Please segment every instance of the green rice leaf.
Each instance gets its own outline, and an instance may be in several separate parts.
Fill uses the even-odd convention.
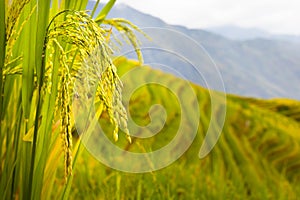
[[[43,76],[43,70],[44,70],[42,66],[42,59],[44,46],[44,42],[46,34],[46,29],[48,25],[48,23],[50,7],[51,0],[46,0],[42,1],[39,1],[38,3],[38,7],[37,28],[38,26],[36,37],[36,51],[35,53],[36,57],[35,64],[37,72],[38,83],[41,84],[40,82]]]
[[[34,16],[31,16],[24,29],[24,41],[23,47],[24,51],[23,69],[22,80],[22,103],[25,119],[26,120],[28,120],[30,112],[30,104],[32,97],[34,86],[34,68],[35,60],[34,53],[35,49],[31,47],[35,46],[34,36],[35,31],[36,29],[36,25]],[[34,9],[36,3],[35,1],[31,1],[26,7],[25,5],[24,12],[25,16],[31,15],[30,14],[32,9]]]
[[[100,0],[97,0],[96,4],[95,4],[91,14],[92,19],[93,18],[96,11],[100,2]]]
[[[29,198],[38,199],[40,198],[41,191],[40,187],[40,183],[42,183],[44,172],[45,166],[37,167],[35,173],[34,171],[36,164],[36,160],[39,164],[39,156],[36,156],[38,145],[37,147],[39,121],[39,117],[41,109],[41,90],[43,82],[45,69],[44,57],[45,49],[45,39],[48,23],[50,8],[51,0],[46,0],[44,1],[38,1],[37,10],[37,26],[38,28],[36,32],[36,36],[35,55],[36,55],[35,64],[37,74],[38,92],[38,104],[36,109],[35,124],[31,160],[30,175],[29,179],[30,193],[31,191]]]
[[[96,23],[101,24],[102,22],[106,17],[114,5],[116,1],[117,0],[110,0],[104,7],[101,11],[96,18]]]
[[[1,1],[0,4],[0,89],[2,88],[3,82],[2,84],[3,80],[2,78],[3,74],[4,63],[5,55],[5,37],[6,39],[5,32],[6,34],[5,25],[5,5],[4,1]],[[2,103],[3,99],[1,94],[0,97],[0,120],[1,122],[2,114]],[[1,132],[1,127],[0,129],[0,134]]]

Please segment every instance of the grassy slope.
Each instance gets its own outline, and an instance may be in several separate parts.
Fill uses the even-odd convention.
[[[131,174],[116,171],[102,165],[85,151],[80,158],[74,172],[74,181],[71,195],[73,199],[190,199],[295,199],[300,196],[300,187],[298,183],[300,179],[300,130],[299,113],[300,103],[286,100],[275,100],[267,101],[227,95],[227,115],[223,131],[219,141],[211,153],[205,158],[201,160],[197,156],[210,120],[210,100],[208,91],[198,86],[193,86],[198,98],[201,115],[198,133],[191,147],[182,157],[170,166],[161,170],[152,173],[138,174]],[[172,100],[173,96],[162,87],[152,86],[140,88],[131,98],[130,112],[137,123],[145,125],[149,122],[148,105],[159,103],[165,106],[168,115],[166,126],[154,137],[147,139],[134,139],[133,145],[128,145],[123,138],[115,144],[127,148],[131,151],[143,152],[157,149],[167,144],[174,135],[178,126],[180,113],[176,113],[178,109],[178,102]],[[183,81],[177,78],[146,67],[140,67],[139,76],[130,77],[133,84],[137,79],[146,80],[164,79],[174,83],[179,90]],[[117,63],[120,75],[135,67],[136,63],[123,60]],[[104,117],[100,122],[108,125]]]

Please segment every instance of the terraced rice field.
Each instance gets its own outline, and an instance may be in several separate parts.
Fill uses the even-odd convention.
[[[171,165],[158,171],[140,174],[127,173],[114,170],[101,164],[86,151],[79,157],[78,164],[75,169],[71,197],[75,199],[85,198],[87,195],[93,199],[297,199],[300,194],[300,142],[299,103],[291,100],[260,100],[227,95],[225,108],[222,98],[212,111],[212,105],[209,91],[199,86],[191,85],[197,97],[196,103],[186,89],[186,81],[150,68],[145,66],[141,67],[135,62],[122,59],[117,60],[118,72],[124,83],[124,89],[142,85],[129,96],[124,95],[124,102],[129,102],[129,108],[130,114],[135,123],[142,127],[135,126],[130,129],[132,135],[134,135],[132,144],[128,144],[125,137],[115,144],[129,151],[142,153],[154,151],[167,145],[175,136],[180,124],[188,136],[191,127],[198,124],[196,136],[192,144],[182,157]],[[198,154],[206,133],[212,120],[218,130],[218,122],[222,120],[220,114],[226,107],[226,117],[220,138],[213,150],[204,159],[199,159]],[[100,121],[108,137],[113,141],[110,132],[111,128],[104,113]],[[183,112],[194,113],[193,105],[197,105],[200,115],[197,121],[191,121],[196,117],[192,114],[185,119],[181,118]],[[138,138],[142,135],[147,135],[147,131],[158,131],[151,138]],[[167,84],[169,89],[159,84],[141,84],[154,82]],[[182,109],[178,99],[182,99],[185,103]],[[150,107],[159,104],[166,110],[162,111],[160,106]],[[215,93],[215,99],[223,95]],[[129,163],[133,166],[137,163]],[[135,74],[132,70],[137,70]],[[187,120],[181,124],[182,120]]]

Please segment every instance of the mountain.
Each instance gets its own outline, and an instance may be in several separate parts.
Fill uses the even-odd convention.
[[[259,39],[278,40],[295,43],[300,43],[300,36],[295,35],[279,34],[272,34],[266,31],[256,28],[242,28],[237,26],[229,25],[225,25],[227,26],[222,26],[209,28],[205,29],[213,33],[218,34],[226,38],[233,40],[241,40],[239,41],[248,40]]]
[[[243,41],[232,40],[206,30],[190,29],[180,26],[167,24],[158,18],[140,12],[124,4],[120,4],[115,6],[108,17],[116,17],[128,19],[140,27],[158,27],[170,30],[174,30],[177,32],[165,31],[160,35],[156,29],[144,29],[147,34],[153,38],[152,43],[149,41],[140,37],[143,43],[142,48],[151,46],[157,49],[166,49],[170,52],[176,52],[183,57],[187,56],[189,62],[183,62],[182,59],[175,58],[167,54],[156,51],[143,51],[145,62],[152,66],[174,74],[179,73],[182,77],[208,88],[224,91],[217,72],[213,65],[215,63],[223,79],[226,92],[240,95],[265,98],[283,97],[287,98],[300,99],[300,57],[298,53],[300,50],[300,44],[276,39],[271,39],[259,38]],[[192,44],[188,37],[202,45],[202,51],[196,44]],[[212,62],[205,52],[212,58]],[[181,38],[180,33],[185,34]],[[191,67],[191,63],[196,65]]]
[[[210,32],[224,36],[226,38],[233,40],[249,40],[253,39],[262,38],[270,39],[271,35],[271,34],[265,31],[255,28],[243,28],[236,26],[230,25],[226,25],[228,26],[223,26],[208,28],[206,30],[210,31]]]
[[[100,119],[100,124],[110,143],[129,152],[142,153],[149,152],[136,161],[130,160],[124,152],[121,157],[117,157],[115,151],[107,151],[103,148],[99,132],[95,132],[89,140],[91,144],[83,143],[91,152],[86,152],[78,158],[79,165],[75,169],[71,195],[71,199],[80,199],[90,197],[94,199],[135,199],[297,199],[300,194],[300,139],[299,135],[300,125],[300,102],[282,99],[270,100],[264,100],[244,98],[237,96],[227,95],[226,108],[226,119],[222,128],[222,134],[211,152],[206,157],[199,159],[198,155],[205,136],[210,128],[217,130],[220,120],[220,114],[225,102],[219,98],[215,99],[215,109],[213,109],[211,96],[214,92],[193,84],[188,83],[182,79],[145,66],[141,66],[136,62],[122,58],[115,61],[120,76],[125,86],[125,91],[131,88],[136,88],[129,99],[125,94],[124,99],[127,104],[132,120],[138,125],[134,128],[130,128],[132,143],[128,143],[121,132],[119,142],[113,141],[112,133],[113,129],[108,119],[104,117]],[[127,166],[130,170],[140,166],[144,157],[147,161],[142,166],[154,167],[157,163],[164,162],[181,146],[179,145],[168,154],[161,158],[153,158],[150,152],[161,151],[178,137],[182,139],[180,144],[185,145],[188,138],[193,138],[193,123],[197,123],[196,134],[192,144],[182,156],[171,165],[159,170],[141,174],[121,172],[98,163],[99,155],[105,155],[105,160],[112,160],[112,164],[124,159],[120,166]],[[185,117],[192,118],[195,112],[200,112],[199,119],[194,121],[185,120]],[[192,98],[187,89],[187,84],[193,88],[196,98]],[[159,84],[150,84],[163,82],[168,85],[167,89]],[[139,137],[147,135],[150,130],[152,137]],[[183,113],[188,111],[189,115],[184,117]],[[184,136],[180,135],[181,130]],[[184,103],[180,104],[181,99]]]

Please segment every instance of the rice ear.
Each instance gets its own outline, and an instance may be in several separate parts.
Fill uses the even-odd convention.
[[[59,117],[61,121],[61,135],[65,158],[65,178],[72,174],[72,149],[71,118],[72,109],[71,104],[71,98],[74,94],[74,82],[78,79],[82,82],[81,89],[84,93],[82,96],[88,97],[91,89],[96,83],[98,86],[95,96],[95,101],[100,101],[109,116],[111,122],[115,127],[112,134],[115,141],[118,140],[119,127],[126,131],[126,136],[129,142],[131,141],[127,127],[127,115],[125,109],[122,104],[122,96],[121,92],[122,84],[116,72],[116,68],[113,63],[111,56],[113,52],[107,43],[107,31],[96,23],[91,17],[84,12],[72,11],[68,10],[60,14],[66,14],[66,20],[62,21],[58,20],[54,19],[48,29],[47,35],[46,72],[44,82],[44,92],[51,91],[52,84],[51,80],[53,64],[53,54],[59,54],[59,74],[60,80],[58,84],[58,92],[55,109],[60,111]],[[59,15],[55,16],[58,19]]]

